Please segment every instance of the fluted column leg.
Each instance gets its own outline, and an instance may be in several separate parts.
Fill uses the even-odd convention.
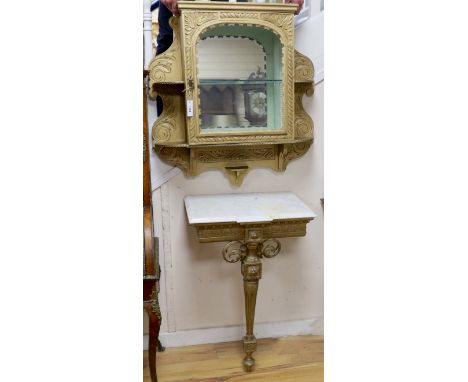
[[[257,254],[258,242],[254,242],[252,243],[247,243],[248,252],[242,261],[241,269],[244,281],[245,308],[246,322],[246,334],[243,339],[244,349],[246,355],[242,363],[247,371],[252,371],[255,363],[252,353],[256,351],[257,347],[257,341],[253,333],[255,310],[258,286],[261,276],[262,266],[261,261]]]
[[[255,359],[251,356],[257,350],[257,341],[253,333],[256,302],[258,287],[262,274],[262,268],[261,257],[271,258],[277,255],[281,248],[279,241],[273,238],[263,239],[263,231],[261,227],[255,226],[248,226],[245,230],[245,241],[232,241],[226,244],[222,251],[223,257],[228,263],[235,263],[241,260],[241,271],[243,276],[244,284],[246,327],[246,334],[243,339],[244,351],[246,355],[243,362],[246,371],[252,371],[255,364]]]

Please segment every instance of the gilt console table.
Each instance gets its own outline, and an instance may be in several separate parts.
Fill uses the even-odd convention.
[[[246,355],[242,363],[247,371],[252,371],[255,364],[252,354],[256,350],[257,342],[253,332],[255,311],[258,286],[262,273],[262,258],[272,258],[280,252],[281,244],[276,238],[305,236],[307,223],[318,216],[294,194],[290,192],[271,192],[269,193],[249,193],[185,196],[185,203],[189,224],[196,227],[199,241],[203,243],[210,242],[227,242],[222,251],[223,258],[230,263],[241,262],[241,272],[243,276],[244,284],[246,327],[246,334],[243,339],[244,351]]]

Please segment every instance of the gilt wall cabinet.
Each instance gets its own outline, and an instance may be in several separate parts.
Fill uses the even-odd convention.
[[[279,171],[285,171],[288,162],[303,155],[313,142],[313,122],[302,106],[303,94],[312,95],[314,70],[312,62],[294,49],[294,13],[297,5],[273,3],[245,3],[190,1],[179,1],[180,16],[172,17],[171,22],[174,32],[174,40],[170,48],[164,53],[155,57],[149,66],[150,96],[161,96],[163,104],[163,112],[153,125],[152,138],[153,147],[162,160],[179,167],[189,176],[194,176],[206,170],[217,169],[223,170],[233,185],[240,185],[250,169],[256,167],[264,167]]]

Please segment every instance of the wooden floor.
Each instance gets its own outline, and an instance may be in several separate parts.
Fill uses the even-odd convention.
[[[295,382],[323,382],[323,336],[295,336],[275,339],[258,339],[258,348],[254,355],[256,362],[256,370],[250,373],[243,372],[241,363],[244,355],[241,341],[225,343],[202,345],[174,348],[167,348],[163,353],[157,353],[158,382],[193,382],[197,381],[210,382],[226,381],[231,382],[245,381],[249,382],[268,381]],[[150,379],[146,352],[144,352],[144,382],[151,382]]]

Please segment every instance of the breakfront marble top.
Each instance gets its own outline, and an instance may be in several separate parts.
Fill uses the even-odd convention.
[[[313,219],[317,216],[313,211],[292,192],[270,192],[266,193],[248,193],[205,195],[193,195],[184,197],[189,224],[200,224],[223,223],[233,222],[242,224],[253,223],[271,222],[276,220]]]

